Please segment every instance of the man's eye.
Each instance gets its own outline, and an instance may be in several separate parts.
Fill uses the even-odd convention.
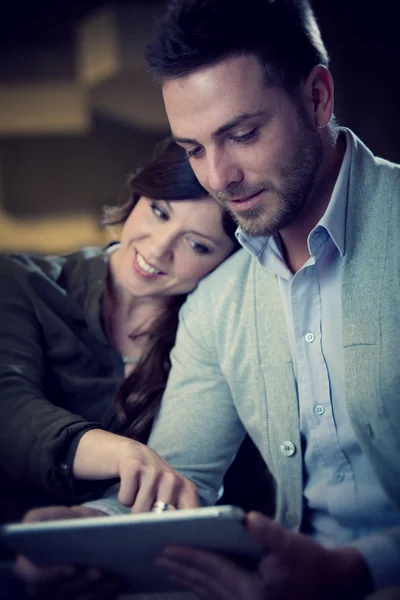
[[[239,135],[232,135],[231,138],[234,141],[240,143],[240,142],[245,143],[253,140],[256,136],[258,131],[256,127],[250,131],[246,133]]]
[[[189,242],[192,248],[196,253],[201,254],[207,254],[211,251],[206,246],[197,242],[193,240],[189,240]]]
[[[169,219],[169,215],[159,207],[157,203],[153,202],[150,204],[152,212],[156,215],[156,217],[162,220],[166,221]]]

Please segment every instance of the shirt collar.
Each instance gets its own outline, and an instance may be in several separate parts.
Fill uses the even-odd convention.
[[[322,227],[326,230],[336,246],[342,258],[345,252],[345,234],[346,214],[348,190],[350,169],[354,142],[350,132],[346,129],[341,129],[345,136],[346,149],[340,170],[332,194],[331,199],[325,212],[320,220],[309,235],[308,240],[308,244],[310,249],[310,237],[315,233],[318,228]],[[240,226],[239,226],[235,234],[239,242],[252,256],[257,257],[263,252],[263,264],[266,258],[265,254],[271,252],[276,253],[277,245],[271,237],[263,237],[265,236],[254,237],[244,233]]]

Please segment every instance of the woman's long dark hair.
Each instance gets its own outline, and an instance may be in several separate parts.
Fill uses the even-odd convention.
[[[152,325],[148,341],[137,366],[121,385],[116,397],[116,409],[122,422],[124,435],[145,443],[149,435],[152,423],[159,409],[171,365],[169,356],[175,342],[179,310],[186,298],[186,294],[171,297],[169,305]],[[104,212],[103,223],[107,225],[123,224],[142,195],[155,200],[194,200],[206,197],[207,193],[197,180],[186,157],[185,151],[175,143],[167,141],[157,147],[152,161],[130,178],[131,197],[126,203],[118,207],[107,207]],[[235,251],[239,246],[234,235],[236,225],[228,213],[224,211],[222,217],[223,230],[235,242]]]

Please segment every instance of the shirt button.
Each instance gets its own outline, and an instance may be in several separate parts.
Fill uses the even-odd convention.
[[[337,472],[334,474],[334,478],[337,483],[342,483],[345,477],[343,473],[341,472]]]
[[[315,337],[313,333],[309,332],[304,335],[306,336],[304,336],[307,343],[312,343],[315,339]]]
[[[319,415],[323,415],[325,411],[325,408],[321,405],[316,405],[314,408],[314,412]]]
[[[284,456],[289,457],[295,454],[296,450],[296,448],[294,444],[290,441],[285,441],[281,444],[280,448],[281,452]]]
[[[64,474],[66,474],[68,471],[68,465],[66,463],[62,463],[60,466],[61,469]]]

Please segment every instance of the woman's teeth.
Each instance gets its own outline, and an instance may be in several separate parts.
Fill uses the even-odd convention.
[[[143,257],[138,253],[137,254],[137,261],[140,268],[145,272],[152,275],[155,274],[161,273],[162,272],[147,263]]]

